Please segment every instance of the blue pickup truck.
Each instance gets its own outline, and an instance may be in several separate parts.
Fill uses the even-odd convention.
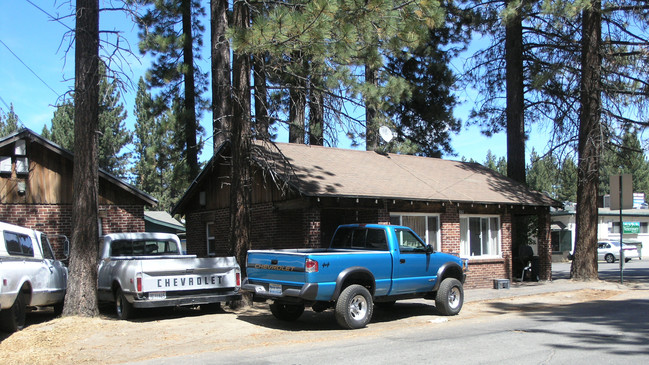
[[[247,276],[241,290],[252,293],[255,301],[272,300],[271,311],[277,319],[289,321],[298,319],[308,306],[317,313],[334,307],[336,320],[342,327],[350,329],[362,328],[371,320],[374,304],[388,307],[402,299],[421,298],[434,299],[438,312],[443,315],[455,315],[459,313],[463,304],[464,295],[463,288],[468,262],[453,255],[435,251],[431,246],[425,244],[410,228],[402,226],[370,224],[351,224],[338,227],[328,249],[249,250],[247,260]]]

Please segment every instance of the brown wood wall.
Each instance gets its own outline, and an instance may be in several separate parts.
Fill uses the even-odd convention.
[[[29,164],[29,174],[17,174],[15,168],[14,143],[0,149],[0,156],[12,157],[12,173],[0,173],[0,203],[5,204],[71,204],[73,199],[73,161],[46,148],[42,144],[28,141],[26,147]],[[99,204],[106,205],[118,204],[123,205],[147,205],[142,199],[105,179],[100,178],[99,185]],[[20,193],[18,187],[21,182],[25,184],[25,193]]]

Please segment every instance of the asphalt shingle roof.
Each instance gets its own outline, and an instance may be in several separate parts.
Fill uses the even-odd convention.
[[[296,144],[255,142],[256,151],[253,155],[255,160],[262,166],[273,169],[279,177],[283,179],[302,194],[308,196],[370,198],[455,202],[488,203],[543,206],[556,206],[560,203],[515,181],[497,173],[479,164],[408,155],[392,154],[380,154],[375,152]]]

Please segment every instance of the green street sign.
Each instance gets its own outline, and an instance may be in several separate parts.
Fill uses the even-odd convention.
[[[636,234],[640,233],[640,223],[638,222],[623,222],[623,234]]]

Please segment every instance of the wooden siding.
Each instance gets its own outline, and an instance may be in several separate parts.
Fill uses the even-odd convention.
[[[0,156],[12,157],[12,173],[0,173],[0,204],[72,204],[73,198],[73,161],[46,148],[42,145],[28,140],[26,148],[29,167],[27,174],[17,174],[13,143],[0,149]],[[99,178],[99,204],[106,205],[148,205],[142,199],[105,179]],[[25,187],[25,192],[19,192],[18,186],[23,183]]]
[[[187,207],[199,207],[200,192],[205,192],[205,206],[201,209],[212,210],[226,208],[230,206],[230,165],[223,163],[217,163],[213,165],[213,172],[208,174],[201,182],[196,192],[188,202]],[[251,199],[253,205],[267,203],[284,201],[297,198],[297,194],[290,191],[283,191],[277,187],[269,176],[264,174],[262,170],[258,168],[253,168]]]

